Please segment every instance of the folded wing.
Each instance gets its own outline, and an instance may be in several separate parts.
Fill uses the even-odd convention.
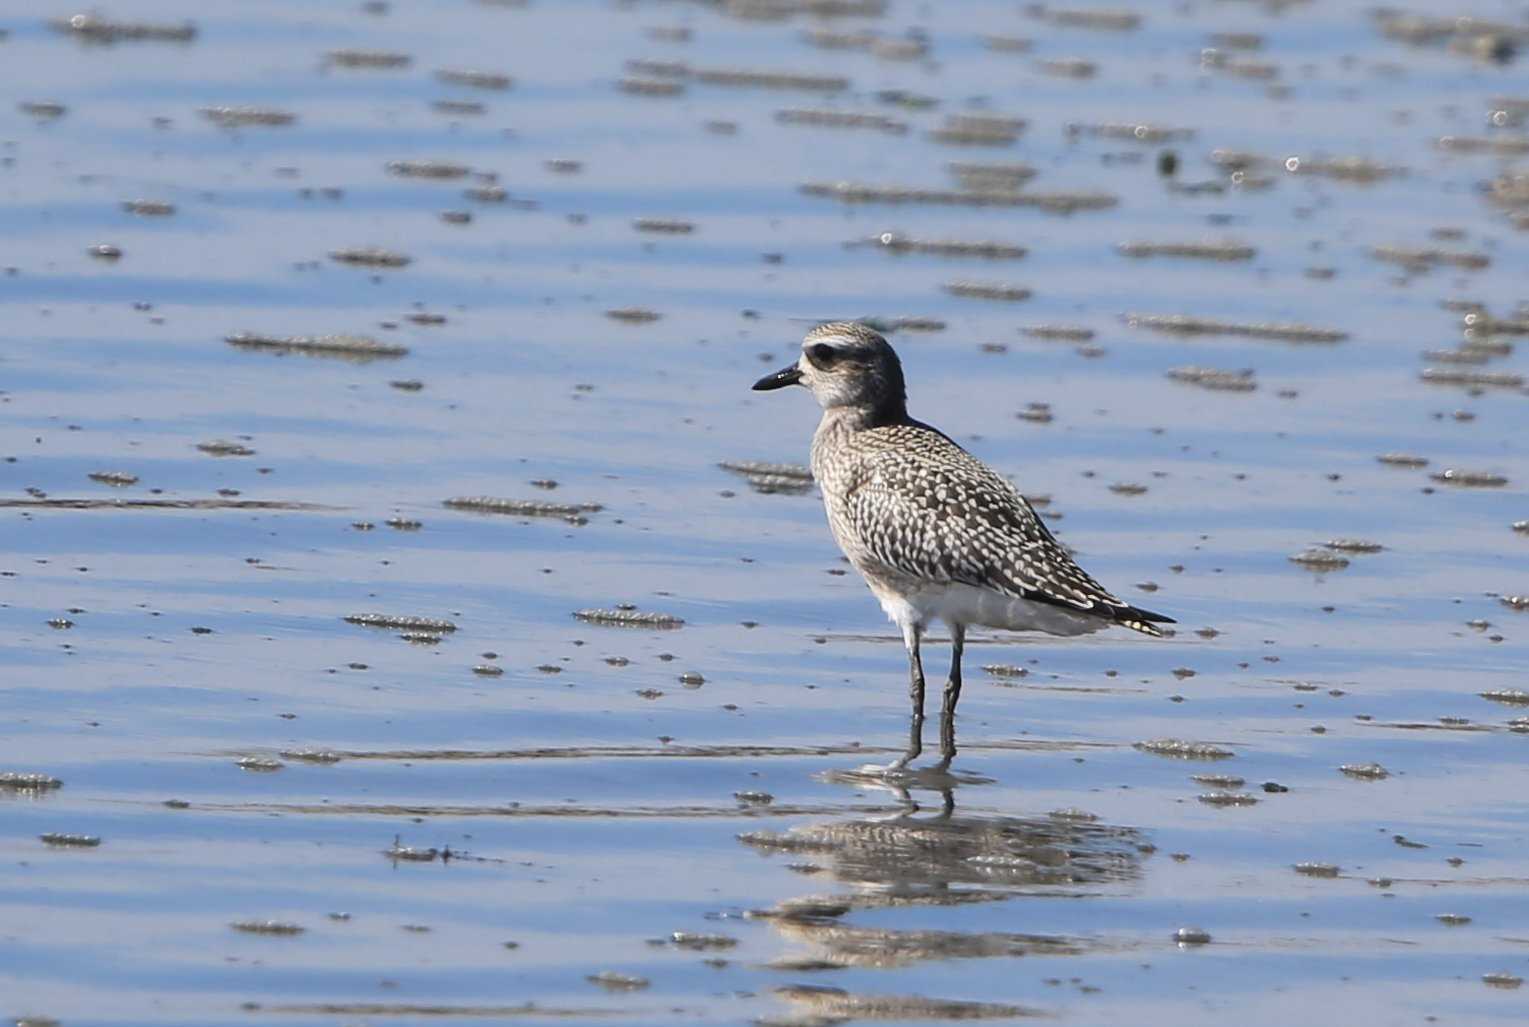
[[[1156,623],[1173,623],[1169,617],[1137,608],[1113,595],[1076,564],[1028,503],[1011,484],[942,435],[939,446],[922,445],[915,460],[902,447],[883,448],[864,462],[862,476],[848,489],[846,514],[865,551],[890,569],[932,581],[972,585],[1016,597],[1092,614],[1152,636],[1161,634]]]

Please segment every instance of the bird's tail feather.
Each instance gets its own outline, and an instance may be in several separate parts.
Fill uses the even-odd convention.
[[[1113,611],[1113,619],[1120,625],[1152,637],[1163,637],[1169,633],[1157,626],[1161,624],[1174,624],[1175,620],[1165,615],[1133,607],[1124,607]]]

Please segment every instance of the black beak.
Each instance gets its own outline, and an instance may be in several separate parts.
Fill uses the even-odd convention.
[[[802,376],[802,372],[797,364],[793,364],[772,374],[765,376],[753,384],[752,389],[758,391],[765,391],[777,389],[800,383]]]

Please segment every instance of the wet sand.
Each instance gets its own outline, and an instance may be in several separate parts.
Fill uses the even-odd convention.
[[[38,1024],[457,1022],[796,1023],[1048,1018],[1067,1023],[1521,1022],[1529,947],[1526,450],[1529,91],[1522,14],[1502,5],[1377,16],[1361,3],[929,7],[881,3],[304,5],[153,0],[62,26],[19,10],[0,18],[12,86],[0,129],[0,576],[0,1015]],[[1090,570],[1126,598],[1178,618],[1173,639],[972,637],[954,780],[891,787],[855,770],[899,752],[908,732],[902,646],[831,542],[804,464],[816,413],[806,395],[749,393],[817,320],[863,317],[889,330],[909,372],[911,408],[1013,478]]]

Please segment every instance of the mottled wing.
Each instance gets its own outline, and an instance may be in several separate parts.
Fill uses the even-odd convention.
[[[929,428],[900,426],[892,431],[898,436],[917,432],[918,438],[888,438],[889,446],[862,455],[860,476],[849,488],[845,513],[865,552],[892,570],[932,581],[973,585],[1009,595],[1096,614],[1149,634],[1160,634],[1149,622],[1168,620],[1116,598],[1078,566],[1014,487],[950,440]]]

